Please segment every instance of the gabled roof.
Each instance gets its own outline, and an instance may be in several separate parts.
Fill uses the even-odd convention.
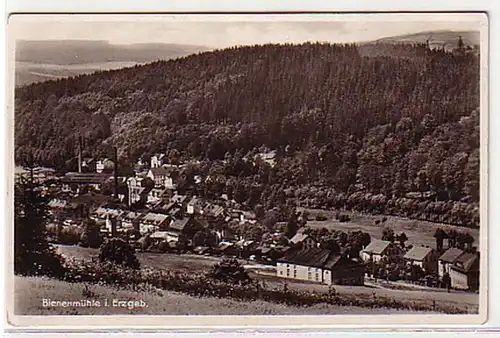
[[[173,171],[164,167],[158,167],[156,168],[152,168],[150,169],[151,173],[155,176],[160,176],[158,177],[165,176],[169,176],[171,173]]]
[[[363,251],[364,252],[376,254],[381,254],[388,248],[391,243],[392,242],[379,240],[373,239],[370,243]]]
[[[194,206],[196,204],[201,202],[201,201],[198,197],[194,196],[195,197],[192,197],[190,201],[189,200],[188,205],[192,205]]]
[[[208,215],[216,217],[220,215],[224,212],[224,208],[221,206],[212,204],[208,204],[203,210],[203,213]]]
[[[176,202],[181,204],[185,202],[187,198],[187,196],[186,195],[182,195],[174,194],[176,195],[172,196],[171,201]]]
[[[144,222],[145,221],[151,222],[157,225],[162,223],[163,222],[168,219],[168,216],[166,215],[155,213],[150,213],[152,212],[148,213],[143,217]]]
[[[186,217],[182,219],[175,219],[169,227],[170,229],[180,231],[184,230],[184,229],[191,219],[192,218]]]
[[[432,253],[433,249],[431,248],[419,246],[415,246],[409,250],[405,255],[404,258],[410,260],[421,261],[430,254]]]
[[[297,233],[289,240],[294,244],[300,243],[303,242],[307,237],[308,239],[309,235],[302,233]]]
[[[319,248],[312,248],[308,249],[290,253],[286,255],[279,261],[300,265],[323,268],[332,252],[331,251]]]
[[[439,258],[439,260],[450,263],[454,263],[464,252],[463,250],[456,248],[449,248],[447,251],[442,254]]]
[[[451,267],[456,270],[466,273],[470,272],[473,268],[475,268],[476,263],[479,259],[479,253],[475,252],[477,253],[463,253],[456,261]]]

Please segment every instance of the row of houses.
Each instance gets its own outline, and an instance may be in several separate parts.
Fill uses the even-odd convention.
[[[412,247],[408,252],[404,252],[400,247],[395,244],[388,241],[377,240],[373,240],[361,253],[361,256],[364,261],[378,262],[386,258],[401,256],[408,264],[417,266],[429,273],[434,274],[442,280],[447,274],[450,278],[450,287],[458,289],[462,289],[477,290],[479,285],[479,253],[474,251],[472,252],[466,252],[457,248],[450,248],[442,254],[430,247],[416,246]]]

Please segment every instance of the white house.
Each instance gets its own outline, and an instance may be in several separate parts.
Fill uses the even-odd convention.
[[[303,249],[308,249],[317,247],[317,244],[315,240],[310,236],[301,232],[297,232],[290,240],[290,244],[297,245],[301,244]]]
[[[419,246],[415,246],[409,250],[404,256],[405,261],[411,265],[418,266],[423,269],[430,272],[435,272],[437,269],[437,258],[436,253],[434,249],[427,247]]]
[[[376,240],[376,239],[371,241],[367,247],[361,251],[361,257],[364,261],[368,261],[372,260],[375,262],[379,261],[384,257],[401,254],[401,251],[395,244],[388,241]]]
[[[201,213],[203,205],[202,201],[197,197],[195,196],[191,198],[186,207],[186,210],[187,214],[197,214]]]
[[[169,169],[162,167],[158,167],[156,168],[151,168],[148,172],[147,177],[148,177],[154,181],[155,185],[155,186],[159,187],[162,186],[167,189],[171,189],[175,188],[175,185],[173,179],[171,175],[172,171]]]
[[[449,248],[448,250],[441,255],[438,259],[438,274],[441,279],[447,272],[449,275],[451,265],[453,265],[464,252],[460,249],[456,248]]]
[[[365,269],[362,263],[337,254],[331,251],[318,248],[312,248],[298,251],[294,251],[277,261],[277,266],[276,271],[278,277],[316,282],[331,285],[331,284],[344,285],[363,285]]]

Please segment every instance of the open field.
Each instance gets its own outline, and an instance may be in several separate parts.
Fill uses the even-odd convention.
[[[361,297],[379,297],[392,298],[399,301],[419,302],[423,302],[431,304],[435,301],[442,305],[447,305],[457,307],[475,313],[478,311],[479,303],[479,297],[477,294],[464,292],[452,292],[448,293],[441,290],[432,291],[422,290],[401,290],[370,286],[347,286],[335,285],[336,292],[340,295],[355,295]],[[205,271],[220,259],[216,257],[212,257],[192,255],[182,255],[167,253],[163,254],[145,253],[136,253],[141,265],[163,270],[190,271]],[[265,281],[268,286],[276,286],[282,288],[286,282],[288,288],[319,292],[328,292],[328,285],[280,278],[273,275],[260,273],[256,273],[251,268],[250,277]],[[63,253],[65,256],[86,259],[97,256],[98,249],[83,248],[76,246],[57,246],[59,251]]]
[[[435,247],[435,238],[433,237],[435,230],[439,227],[452,228],[463,231],[469,232],[475,240],[474,245],[479,248],[479,229],[473,229],[450,225],[417,220],[412,220],[407,218],[391,216],[381,216],[364,215],[353,213],[349,213],[351,216],[351,221],[347,222],[340,222],[335,219],[336,211],[331,211],[308,209],[310,213],[310,219],[306,225],[313,228],[325,228],[334,230],[351,231],[360,230],[369,233],[372,238],[381,239],[383,228],[386,226],[391,228],[398,234],[404,231],[408,238],[407,244]],[[314,215],[321,214],[328,216],[328,220],[324,221],[314,221]],[[381,220],[386,217],[387,221],[383,224],[375,225],[376,220]]]
[[[179,293],[153,289],[139,292],[98,285],[73,284],[47,278],[15,277],[15,315],[128,315],[133,314],[148,315],[294,315],[375,314],[408,314],[416,312],[380,308],[344,307],[325,304],[319,304],[309,307],[295,307],[261,301],[241,302],[229,299],[207,298],[198,298]],[[43,307],[43,298],[55,301],[73,301],[90,300],[99,301],[101,306],[87,307]],[[113,306],[113,299],[143,301],[146,306],[133,309]],[[104,306],[106,299],[109,306]]]

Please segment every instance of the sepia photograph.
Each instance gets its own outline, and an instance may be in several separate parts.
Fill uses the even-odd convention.
[[[488,20],[486,14],[425,13],[346,14],[342,14],[12,15],[8,22],[10,157],[10,210],[6,229],[9,320],[13,323],[36,323],[43,325],[89,322],[89,315],[107,324],[106,316],[120,316],[128,324],[152,322],[154,315],[161,325],[186,323],[202,325],[231,324],[256,318],[267,324],[336,323],[484,323],[487,313],[487,86]]]

